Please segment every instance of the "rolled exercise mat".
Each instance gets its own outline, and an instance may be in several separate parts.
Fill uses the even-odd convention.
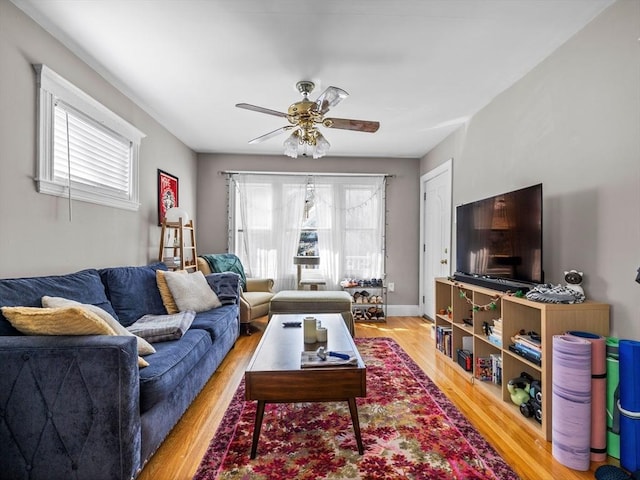
[[[552,454],[559,462],[568,467],[576,470],[585,471],[589,469],[590,463],[590,450],[591,386],[591,343],[584,339],[568,335],[555,335],[553,337],[552,368]]]
[[[620,418],[620,465],[628,471],[634,472],[640,468],[640,348],[640,342],[629,340],[619,340],[620,394],[619,398]]]
[[[606,342],[607,358],[607,452],[609,456],[620,459],[620,414],[618,405],[619,393],[619,357],[618,338],[613,337],[609,337]]]
[[[588,332],[580,331],[568,331],[568,335],[583,338],[591,343],[591,448],[590,460],[596,462],[604,462],[607,458],[607,426],[606,403],[606,338],[602,336]]]

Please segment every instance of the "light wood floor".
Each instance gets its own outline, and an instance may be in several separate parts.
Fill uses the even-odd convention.
[[[433,341],[430,335],[430,324],[420,317],[388,317],[386,323],[356,323],[356,337],[390,337],[396,340],[413,359],[454,403],[512,467],[525,480],[592,480],[598,464],[592,463],[589,472],[578,472],[565,467],[554,459],[551,452],[551,443],[524,429],[517,423],[505,419],[503,407],[498,406],[479,388],[474,388],[468,380],[435,355]],[[142,480],[179,480],[192,478],[243,375],[245,369],[266,325],[266,317],[255,322],[252,327],[253,335],[241,337],[181,420],[145,467],[138,478]]]

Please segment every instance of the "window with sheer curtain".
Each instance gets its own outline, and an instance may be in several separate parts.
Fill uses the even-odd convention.
[[[231,174],[230,189],[230,221],[232,234],[229,248],[239,256],[250,276],[275,278],[277,290],[295,289],[297,277],[293,257],[297,255],[318,255],[321,261],[317,271],[326,281],[327,289],[340,289],[339,282],[345,278],[371,279],[384,277],[385,239],[385,176],[285,175],[246,174]]]

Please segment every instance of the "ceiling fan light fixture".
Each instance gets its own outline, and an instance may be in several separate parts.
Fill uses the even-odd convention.
[[[245,103],[237,103],[236,107],[280,117],[286,118],[289,124],[250,140],[249,144],[260,143],[281,133],[294,129],[290,136],[283,142],[284,154],[292,158],[296,158],[301,154],[305,156],[311,154],[314,159],[320,158],[327,154],[331,145],[318,130],[317,126],[323,126],[329,128],[375,133],[379,127],[379,122],[339,118],[324,118],[325,114],[333,107],[348,97],[348,93],[342,89],[332,86],[328,87],[315,101],[309,100],[308,96],[315,87],[314,83],[304,79],[296,84],[297,89],[302,94],[303,99],[290,105],[286,113]]]
[[[326,155],[331,145],[322,134],[318,132],[318,134],[316,138],[316,142],[315,146],[313,150],[313,158],[315,159],[320,158]]]
[[[290,136],[283,142],[284,150],[284,154],[292,158],[297,158],[298,154],[298,147],[300,143],[298,130],[294,130]]]

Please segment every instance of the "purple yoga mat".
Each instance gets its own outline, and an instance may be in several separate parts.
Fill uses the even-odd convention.
[[[575,470],[588,471],[590,464],[591,426],[591,343],[578,337],[567,335],[557,335],[553,337],[552,368],[552,453],[555,459],[564,465]]]

